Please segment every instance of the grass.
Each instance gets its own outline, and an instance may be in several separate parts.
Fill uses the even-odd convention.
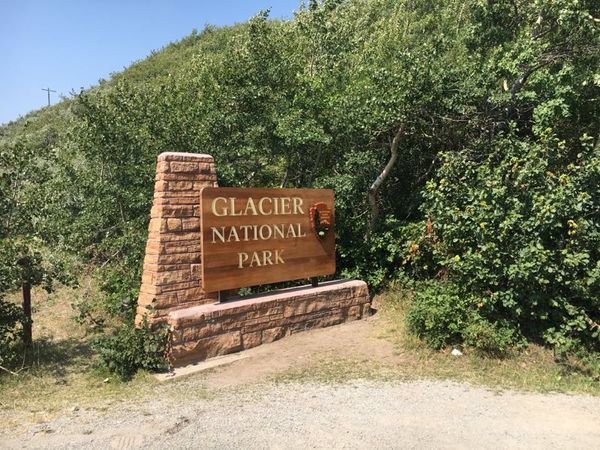
[[[407,331],[405,318],[411,301],[411,292],[394,288],[376,299],[380,324],[378,331],[378,337],[393,344],[396,356],[401,360],[401,364],[385,364],[375,359],[321,359],[309,367],[293,370],[275,378],[279,381],[296,381],[341,382],[358,378],[389,380],[410,380],[427,378],[465,382],[486,386],[496,390],[511,389],[548,393],[554,392],[588,394],[600,397],[600,380],[591,376],[578,368],[557,363],[551,350],[537,345],[530,345],[523,351],[504,358],[496,358],[486,357],[468,349],[463,349],[463,356],[451,356],[451,348],[438,351],[427,348],[424,343]]]

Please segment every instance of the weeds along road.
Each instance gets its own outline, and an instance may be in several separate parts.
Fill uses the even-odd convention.
[[[179,400],[155,398],[142,404],[123,404],[104,412],[93,410],[77,410],[42,424],[34,425],[21,435],[1,435],[0,448],[90,448],[100,449],[149,448],[352,448],[518,448],[537,449],[560,448],[596,448],[600,439],[600,397],[530,394],[512,392],[496,393],[486,389],[458,383],[433,381],[393,382],[354,380],[343,384],[293,383],[268,383],[233,391],[214,399]]]

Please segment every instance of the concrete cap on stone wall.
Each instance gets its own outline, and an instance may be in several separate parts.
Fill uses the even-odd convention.
[[[213,161],[214,159],[212,155],[206,154],[193,153],[179,152],[164,152],[158,155],[158,161]]]

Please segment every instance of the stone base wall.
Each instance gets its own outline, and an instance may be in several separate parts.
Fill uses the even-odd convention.
[[[212,357],[252,348],[300,331],[334,325],[368,316],[370,308],[370,302],[367,285],[361,281],[335,281],[321,284],[317,287],[308,286],[281,290],[221,303],[215,303],[189,307],[169,312],[167,322],[172,328],[170,361],[176,367],[200,361]]]

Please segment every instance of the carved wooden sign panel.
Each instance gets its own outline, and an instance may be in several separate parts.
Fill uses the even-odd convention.
[[[201,190],[202,285],[205,291],[210,292],[332,274],[335,272],[335,230],[334,198],[332,190],[322,189],[229,188],[206,187]]]

